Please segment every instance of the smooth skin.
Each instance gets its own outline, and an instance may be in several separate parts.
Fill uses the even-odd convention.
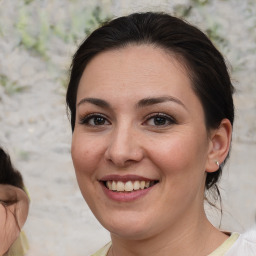
[[[112,240],[112,247],[108,255],[118,255],[127,256],[134,255],[147,256],[168,255],[181,256],[188,255],[205,256],[215,250],[222,242],[226,240],[227,236],[212,226],[206,217],[203,206],[206,172],[215,172],[218,168],[215,161],[223,162],[228,153],[231,136],[231,124],[227,119],[223,119],[218,129],[207,131],[205,124],[204,111],[202,105],[192,89],[190,80],[186,70],[174,55],[151,45],[131,45],[123,48],[104,52],[99,54],[92,59],[86,67],[79,84],[77,95],[77,111],[75,127],[72,142],[72,156],[78,182],[82,194],[95,216],[106,229],[110,231]],[[131,202],[118,202],[107,197],[103,190],[100,181],[104,176],[114,174],[121,175],[137,175],[159,181],[146,195]]]
[[[17,203],[5,206],[0,202],[0,231],[1,229],[0,236],[0,255],[4,255],[6,252],[18,237],[20,233],[20,231],[24,224],[26,220],[28,215],[29,205],[29,199],[26,193],[21,189],[11,185],[6,185],[0,184],[0,197],[3,201],[7,201],[11,198],[17,198]]]

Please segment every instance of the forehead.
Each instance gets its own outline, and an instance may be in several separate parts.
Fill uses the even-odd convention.
[[[130,45],[123,48],[116,49],[103,52],[97,55],[89,62],[84,71],[79,84],[78,90],[77,101],[86,96],[89,97],[94,97],[96,93],[98,97],[107,97],[108,94],[118,94],[119,97],[131,95],[133,97],[150,97],[156,93],[162,96],[169,93],[172,96],[184,98],[185,102],[191,96],[196,97],[192,89],[191,82],[184,66],[176,56],[158,47],[155,47],[151,45]]]

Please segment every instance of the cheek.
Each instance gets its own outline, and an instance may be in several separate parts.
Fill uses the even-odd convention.
[[[175,134],[177,135],[165,140],[159,145],[162,149],[154,147],[154,152],[152,148],[151,154],[157,167],[162,174],[163,184],[164,184],[162,194],[166,201],[166,205],[170,205],[168,211],[173,211],[173,205],[180,205],[180,202],[183,202],[181,208],[183,207],[185,212],[185,208],[197,199],[199,203],[203,200],[205,177],[204,167],[206,159],[206,148],[205,141],[202,140],[198,141],[195,137],[187,136],[180,134]]]
[[[0,203],[0,231],[1,229],[0,236],[0,255],[1,255],[7,251],[11,245],[17,238],[19,234],[19,230],[14,217],[12,213],[7,209],[5,209]]]
[[[200,172],[200,170],[204,170],[204,166],[207,158],[207,148],[206,137],[202,133],[201,139],[198,139],[195,132],[191,131],[189,132],[179,132],[173,134],[167,138],[163,139],[158,145],[159,146],[152,148],[151,156],[155,156],[155,160],[161,168],[159,168],[165,171],[164,175],[174,175],[181,176],[186,175],[191,176],[196,173]],[[156,142],[151,145],[157,145]]]
[[[92,185],[91,181],[94,176],[95,163],[94,158],[95,160],[95,154],[93,149],[92,147],[90,151],[90,148],[87,142],[80,137],[73,133],[71,152],[72,159],[78,184],[82,194],[87,203],[90,198],[87,197],[91,194],[88,192],[92,190]]]
[[[74,166],[76,173],[78,177],[82,176],[84,177],[88,176],[92,176],[97,168],[97,167],[101,160],[103,151],[102,148],[102,143],[97,143],[97,141],[95,138],[91,138],[82,134],[78,134],[74,133],[73,135],[72,142],[71,153]]]

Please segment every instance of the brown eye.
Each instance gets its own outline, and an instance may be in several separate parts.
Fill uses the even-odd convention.
[[[165,117],[154,117],[153,119],[154,125],[166,125],[168,121]]]
[[[107,118],[102,115],[98,114],[90,114],[92,115],[88,115],[80,119],[80,124],[82,124],[90,126],[98,126],[109,125],[110,123],[107,119]]]
[[[106,121],[103,117],[97,116],[93,118],[88,122],[90,125],[104,125]]]
[[[174,119],[168,115],[159,113],[159,114],[152,115],[148,118],[144,124],[151,126],[159,126],[161,127],[171,125],[175,123],[176,123]]]

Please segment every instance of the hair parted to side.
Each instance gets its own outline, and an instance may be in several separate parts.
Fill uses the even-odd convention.
[[[117,18],[105,24],[90,34],[80,46],[74,55],[70,71],[70,77],[66,97],[66,102],[69,110],[72,132],[75,127],[77,90],[81,77],[86,66],[93,57],[102,52],[123,47],[134,44],[148,44],[162,49],[178,58],[186,69],[191,80],[193,89],[195,93],[198,97],[203,107],[205,116],[205,124],[208,131],[218,127],[223,119],[227,117],[233,126],[234,116],[234,108],[232,96],[234,89],[223,57],[204,33],[195,27],[180,19],[164,13],[145,12],[147,13],[136,13],[126,16]],[[206,181],[205,185],[206,189],[215,188],[219,196],[218,188],[216,184],[222,172],[222,168],[220,166],[217,172],[207,173]]]

